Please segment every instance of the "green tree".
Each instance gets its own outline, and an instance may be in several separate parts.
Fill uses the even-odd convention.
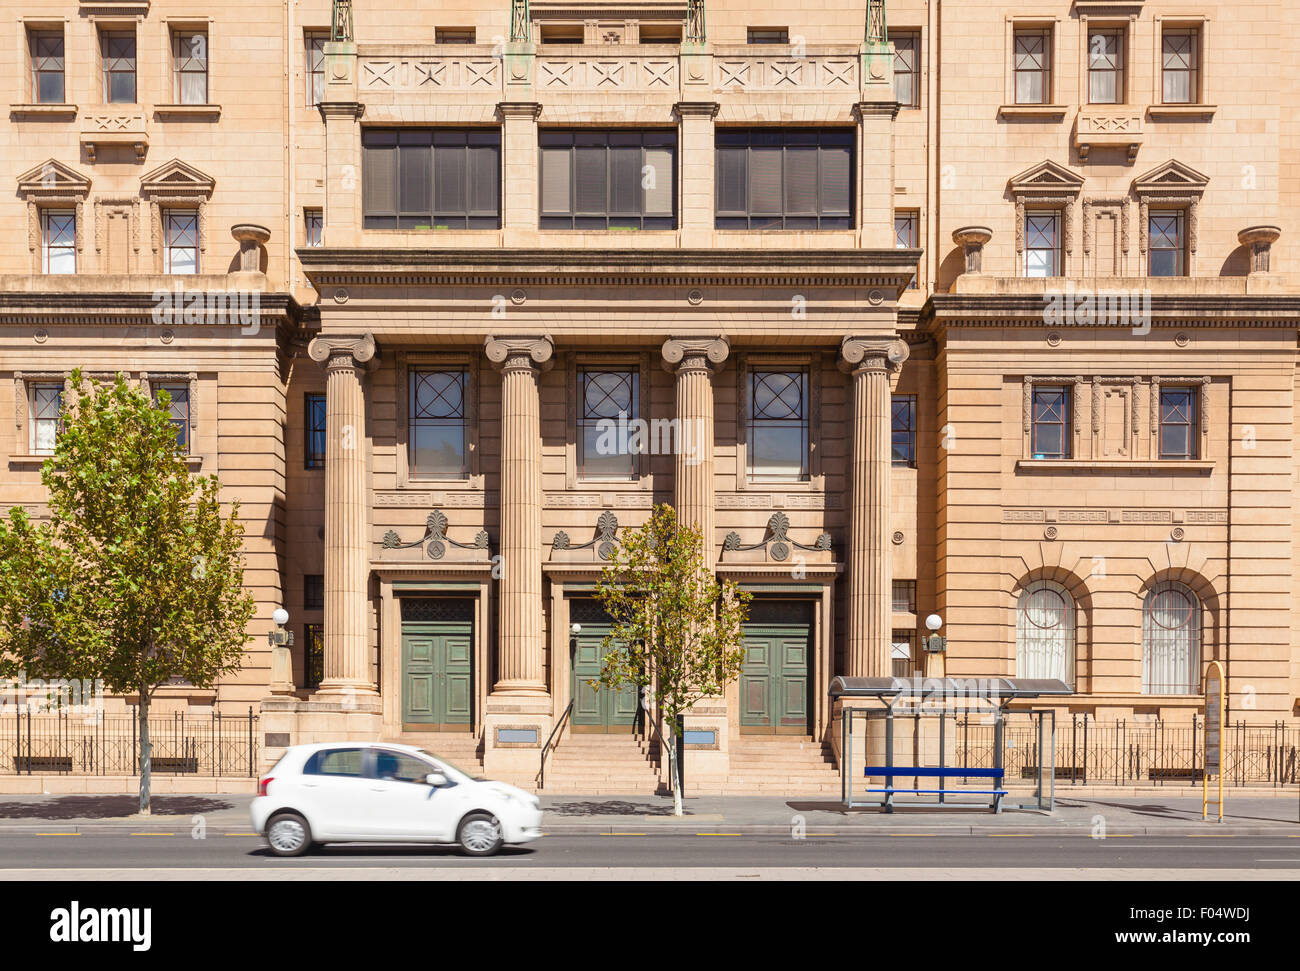
[[[86,383],[79,369],[72,374],[55,451],[41,469],[50,509],[49,520],[36,524],[17,506],[0,523],[0,676],[24,671],[28,677],[102,680],[108,693],[137,695],[140,745],[140,814],[150,811],[151,749],[148,728],[149,703],[158,687],[177,677],[204,689],[239,668],[255,603],[243,587],[242,528],[237,503],[223,516],[216,477],[191,475],[168,413],[169,397],[160,391],[157,405],[120,375],[110,384]]]
[[[727,684],[739,677],[744,657],[742,629],[750,596],[731,581],[717,581],[705,559],[703,538],[697,526],[680,523],[672,506],[657,505],[646,525],[623,534],[598,582],[596,595],[614,622],[602,645],[605,654],[599,683],[611,688],[634,684],[643,699],[651,692],[655,700],[655,716],[664,720],[676,815],[682,815],[680,767],[677,760],[676,741],[682,715],[701,699],[720,695]]]

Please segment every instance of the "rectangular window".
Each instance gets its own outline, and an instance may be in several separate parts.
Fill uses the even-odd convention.
[[[750,27],[747,31],[747,44],[789,44],[788,28],[783,27],[779,28],[771,27],[758,28]]]
[[[323,610],[324,600],[324,575],[305,575],[303,577],[303,609],[308,611]]]
[[[363,132],[363,191],[364,229],[494,229],[500,226],[500,131],[495,129],[368,129]]]
[[[1195,104],[1200,98],[1200,31],[1196,28],[1165,28],[1162,37],[1162,101],[1166,104]]]
[[[310,248],[321,247],[323,243],[323,213],[321,209],[304,209],[305,235],[305,245]]]
[[[317,689],[323,679],[324,659],[324,629],[322,624],[305,624],[303,655],[304,660],[303,681],[302,687],[308,689]]]
[[[1124,71],[1125,57],[1124,44],[1125,32],[1118,28],[1094,29],[1089,32],[1088,56],[1089,104],[1118,104],[1125,102],[1125,86]]]
[[[852,229],[852,211],[854,132],[835,129],[790,129],[726,129],[716,132],[716,228],[761,230],[798,229]]]
[[[476,43],[476,32],[474,27],[456,28],[437,28],[435,32],[435,40],[437,44],[452,44],[471,45]]]
[[[1034,459],[1071,459],[1071,434],[1070,401],[1071,389],[1063,387],[1034,387],[1032,396],[1031,453]]]
[[[892,676],[896,678],[911,678],[914,674],[913,650],[914,632],[897,630],[892,632]]]
[[[649,23],[641,22],[639,30],[639,40],[641,44],[664,45],[679,45],[682,40],[682,25],[678,23]]]
[[[913,211],[896,212],[894,216],[894,228],[896,240],[896,248],[918,248],[919,234],[919,212]],[[918,278],[914,273],[909,284],[909,289],[918,289]]]
[[[324,47],[330,37],[329,32],[309,31],[305,34],[306,52],[306,107],[317,106],[323,98],[325,82],[325,56]]]
[[[920,34],[914,31],[900,32],[890,31],[889,37],[894,47],[894,80],[895,98],[903,108],[920,108],[920,67],[919,63],[920,43]]]
[[[583,44],[585,39],[584,25],[580,24],[554,24],[542,25],[540,29],[541,43],[546,44]]]
[[[136,72],[137,58],[135,33],[127,31],[103,31],[101,35],[101,60],[103,75],[103,96],[105,103],[114,104],[136,104]]]
[[[466,372],[462,370],[412,370],[409,375],[409,410],[408,453],[410,478],[464,478],[467,474],[465,397],[468,385]]]
[[[176,433],[178,449],[188,455],[189,449],[190,409],[190,390],[188,384],[165,384],[153,389],[153,400],[156,407],[165,409]],[[163,404],[161,392],[165,392],[168,398],[167,405]]]
[[[306,394],[305,401],[306,433],[305,452],[305,468],[323,468],[325,464],[326,446],[326,396],[322,394]]]
[[[1150,211],[1148,215],[1148,275],[1154,277],[1185,276],[1185,252],[1184,213]]]
[[[1043,28],[1017,29],[1014,33],[1014,81],[1015,103],[1021,105],[1050,104],[1052,93],[1051,75],[1052,65],[1052,30]]]
[[[808,374],[803,370],[753,370],[750,375],[748,435],[748,455],[749,475],[752,480],[807,480],[809,473]]]
[[[1025,213],[1025,223],[1024,276],[1029,277],[1055,277],[1061,275],[1060,213],[1056,211],[1040,212],[1030,212]]]
[[[915,467],[916,461],[916,395],[893,395],[891,402],[892,424],[892,465],[902,467]]]
[[[641,230],[676,229],[675,184],[676,133],[670,130],[647,130],[551,130],[540,132],[540,226],[544,229]]]
[[[54,451],[57,434],[60,426],[63,386],[63,384],[31,384],[28,391],[29,423],[29,447],[32,454],[49,454]]]
[[[1198,457],[1196,429],[1197,423],[1197,401],[1199,389],[1184,387],[1161,387],[1160,393],[1159,438],[1159,459],[1192,460]]]
[[[621,370],[585,368],[578,372],[581,407],[577,428],[579,478],[594,479],[628,480],[636,477],[638,456],[637,443],[631,440],[631,422],[638,417],[638,373],[630,369]]]
[[[892,583],[892,612],[909,613],[916,613],[916,580],[902,580],[894,579]]]
[[[65,64],[64,39],[61,31],[30,31],[29,36],[30,59],[32,74],[32,100],[39,104],[61,104],[65,102]]]
[[[41,210],[42,238],[42,254],[43,272],[50,275],[76,274],[76,214],[73,210]]]
[[[199,229],[197,212],[192,210],[166,210],[164,215],[165,229],[165,272],[169,274],[182,275],[196,275],[199,271]]]
[[[206,31],[182,30],[173,34],[174,99],[176,104],[199,105],[208,104],[208,37]]]

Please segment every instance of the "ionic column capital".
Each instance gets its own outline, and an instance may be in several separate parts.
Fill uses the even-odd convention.
[[[909,356],[909,350],[905,342],[896,338],[880,337],[845,337],[841,343],[838,365],[842,372],[855,373],[866,371],[877,371],[890,374],[897,374]]]
[[[661,347],[661,353],[665,370],[672,372],[679,372],[687,370],[717,370],[723,365],[729,355],[730,346],[726,336],[697,338],[668,338]]]
[[[377,346],[372,335],[368,333],[358,336],[318,336],[311,341],[308,347],[308,354],[311,359],[331,370],[343,368],[356,368],[360,366],[374,366],[378,360]]]
[[[545,371],[553,365],[554,345],[550,334],[539,336],[505,337],[487,336],[484,348],[487,357],[495,369],[502,372],[526,369]]]

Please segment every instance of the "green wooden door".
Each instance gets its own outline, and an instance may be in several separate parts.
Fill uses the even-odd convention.
[[[745,658],[740,681],[740,724],[743,732],[803,734],[809,732],[809,691],[812,630],[806,607],[795,604],[781,604],[780,608],[753,610],[744,630]],[[777,623],[767,618],[779,615],[784,622]]]
[[[603,641],[611,626],[602,611],[598,619],[581,621],[581,632],[572,639],[572,695],[574,703],[572,723],[574,732],[603,732],[612,733],[629,732],[633,730],[637,707],[636,686],[626,685],[617,690],[603,686],[593,687],[589,682],[599,680],[605,652]],[[590,606],[580,611],[571,607],[571,615],[592,616],[595,612]]]
[[[472,604],[468,602],[433,603],[426,608],[427,601],[405,601],[403,605],[402,648],[402,719],[404,727],[413,730],[466,729],[472,722],[473,680],[472,660],[473,652]]]

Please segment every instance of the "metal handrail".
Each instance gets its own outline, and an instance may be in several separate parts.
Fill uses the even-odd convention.
[[[557,722],[541,751],[538,778],[538,789],[544,788],[544,774],[548,751],[552,749],[552,742],[563,727],[566,720],[572,712],[574,701],[571,700]]]

